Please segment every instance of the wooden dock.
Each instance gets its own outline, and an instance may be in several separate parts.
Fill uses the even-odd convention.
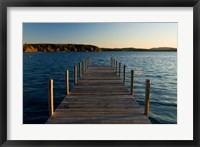
[[[151,123],[148,116],[144,115],[144,109],[140,108],[136,100],[130,92],[126,87],[123,80],[119,76],[116,72],[115,68],[112,66],[87,66],[82,74],[80,79],[76,83],[74,88],[70,90],[70,91],[66,96],[47,121],[46,124],[149,124]]]

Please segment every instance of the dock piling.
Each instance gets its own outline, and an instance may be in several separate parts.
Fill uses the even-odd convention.
[[[145,109],[144,113],[145,115],[149,116],[150,108],[150,81],[148,78],[146,81],[145,97]]]
[[[85,66],[84,61],[82,61],[82,74],[84,74],[84,72]]]
[[[131,95],[134,95],[134,70],[131,70]]]
[[[85,62],[85,69],[84,69],[86,73],[87,69],[87,59],[83,62]]]
[[[49,112],[50,116],[53,116],[54,114],[54,100],[53,87],[53,79],[50,79],[49,82]]]
[[[126,65],[124,65],[124,67],[123,78],[123,82],[125,85],[126,77]]]
[[[89,57],[87,60],[87,70],[89,68],[90,62]]]
[[[80,61],[79,66],[79,75],[81,79],[82,77],[82,65]]]
[[[117,70],[118,66],[117,67],[118,63],[116,59],[116,72],[117,74]]]
[[[121,62],[119,62],[119,76],[120,78],[121,70]]]
[[[69,95],[69,70],[66,70],[66,95]]]
[[[77,66],[75,64],[74,69],[74,83],[76,86],[77,82]]]

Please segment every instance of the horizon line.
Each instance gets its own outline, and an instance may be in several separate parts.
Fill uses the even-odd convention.
[[[129,47],[131,46],[125,47],[100,47],[96,45],[92,44],[88,44],[80,43],[81,44],[77,43],[23,43],[23,45],[26,44],[66,44],[81,45],[90,45],[95,46],[101,48],[117,49],[128,48],[142,49],[146,49],[159,48],[173,48],[177,49],[177,47],[166,46],[152,47],[148,48],[138,47]]]

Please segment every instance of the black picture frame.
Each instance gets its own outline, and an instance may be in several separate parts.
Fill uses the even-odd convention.
[[[199,100],[199,67],[200,59],[199,61],[200,53],[199,51],[200,47],[200,37],[199,39],[200,31],[200,4],[199,0],[83,0],[28,0],[1,0],[0,5],[0,33],[1,31],[0,40],[0,145],[3,146],[143,146],[141,147],[149,146],[156,147],[154,146],[179,147],[188,147],[192,146],[195,147],[200,146],[199,141],[200,141],[199,130],[199,122],[200,115],[198,106],[200,105]],[[192,141],[186,141],[188,140],[180,141],[177,140],[173,141],[165,141],[167,140],[158,141],[154,140],[150,141],[123,141],[121,140],[111,141],[98,140],[94,141],[88,140],[82,141],[78,140],[74,141],[71,140],[67,141],[54,141],[56,140],[48,141],[25,141],[21,140],[19,141],[11,140],[7,140],[7,7],[65,7],[63,6],[73,7],[71,6],[82,7],[144,7],[193,7],[193,25],[194,27],[193,32],[194,36],[193,41],[194,45],[193,52],[194,59],[193,64],[194,69],[193,90],[193,109],[194,115],[193,133],[194,137]]]

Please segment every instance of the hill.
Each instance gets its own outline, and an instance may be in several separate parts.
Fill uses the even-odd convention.
[[[102,48],[102,51],[177,51],[177,49],[176,48],[166,47],[161,47],[157,48],[152,48],[148,49],[142,48]]]
[[[131,48],[133,47],[127,48],[101,48],[97,46],[93,45],[79,44],[25,44],[27,43],[23,44],[23,52],[85,52],[89,51],[91,52],[108,51],[177,51],[177,49],[176,48],[166,47],[152,48],[148,49],[142,48]]]
[[[74,52],[84,52],[89,51],[93,52],[97,51],[101,51],[101,48],[98,47],[93,45],[76,44],[25,44],[27,43],[23,44],[23,52],[71,52],[69,51]]]

